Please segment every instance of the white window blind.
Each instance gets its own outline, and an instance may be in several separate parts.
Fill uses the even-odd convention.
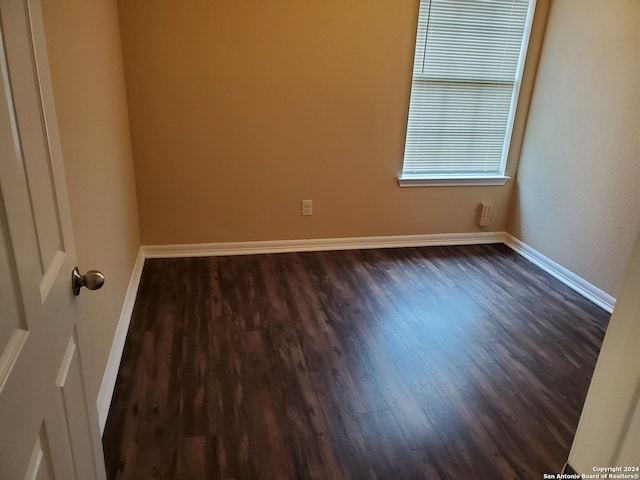
[[[402,178],[442,178],[499,176],[504,174],[514,114],[535,0],[421,0]]]

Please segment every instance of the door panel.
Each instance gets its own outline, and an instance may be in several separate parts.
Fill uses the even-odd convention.
[[[57,377],[56,384],[60,390],[63,401],[65,416],[73,453],[75,470],[78,478],[96,478],[95,464],[91,461],[93,453],[90,443],[85,440],[92,437],[89,426],[85,419],[89,417],[82,375],[82,367],[75,332],[69,339],[64,357]]]
[[[37,438],[28,465],[27,472],[25,476],[25,480],[52,480],[56,477],[53,476],[53,468],[48,447],[48,441],[44,428],[41,428],[40,433]]]
[[[0,479],[105,479],[95,401],[89,402],[86,390],[82,353],[84,325],[71,289],[71,272],[75,264],[75,254],[63,166],[47,60],[39,0],[0,0],[0,167],[0,267],[0,458]]]
[[[19,125],[21,138],[30,140],[21,142],[21,154],[29,186],[30,199],[35,226],[38,251],[41,264],[41,273],[45,274],[58,251],[63,251],[60,220],[56,202],[52,168],[52,161],[41,89],[41,81],[37,71],[32,73],[37,61],[35,40],[31,23],[32,14],[29,2],[7,2],[2,16],[12,20],[3,24],[7,46],[6,54],[11,76],[21,80],[11,83],[17,123]]]
[[[12,336],[21,326],[21,317],[18,306],[19,304],[14,285],[16,280],[12,266],[10,262],[10,255],[7,249],[6,243],[4,235],[0,235],[0,293],[0,316],[4,319],[0,324],[0,359],[2,359],[5,351],[9,355],[7,348]],[[7,368],[2,366],[2,360],[0,360],[0,385],[2,385],[4,377],[3,374]],[[0,214],[0,221],[3,225],[2,232],[6,231],[3,215]]]
[[[12,260],[13,256],[7,246],[5,235],[8,231],[3,213],[3,205],[0,205],[0,224],[1,228],[0,241],[0,358],[0,390],[1,392],[10,371],[20,352],[26,340],[27,334],[24,317],[24,311],[21,300],[17,294],[18,288],[17,277]]]

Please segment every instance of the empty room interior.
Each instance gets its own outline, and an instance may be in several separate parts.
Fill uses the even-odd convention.
[[[206,1],[70,0],[41,4],[79,269],[100,269],[107,278],[103,289],[79,296],[86,323],[84,366],[89,407],[98,411],[108,479],[543,478],[544,474],[594,473],[599,467],[640,467],[640,303],[640,54],[640,3],[636,0],[441,1],[412,0]],[[514,63],[516,94],[507,100],[506,151],[498,155],[498,174],[489,178],[423,181],[407,167],[416,78],[417,30],[436,31],[437,13],[451,4],[487,4],[522,4],[525,47]],[[424,80],[438,91],[444,79]]]

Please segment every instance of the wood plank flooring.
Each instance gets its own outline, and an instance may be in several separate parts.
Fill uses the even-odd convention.
[[[559,473],[567,458],[609,315],[502,245],[485,245],[152,260],[146,261],[103,440],[109,479],[119,479],[540,479],[544,473]]]

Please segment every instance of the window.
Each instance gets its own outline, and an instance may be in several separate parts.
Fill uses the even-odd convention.
[[[421,0],[420,7],[403,169],[399,182],[401,186],[432,184],[504,184],[508,179],[505,175],[506,162],[535,0]]]

